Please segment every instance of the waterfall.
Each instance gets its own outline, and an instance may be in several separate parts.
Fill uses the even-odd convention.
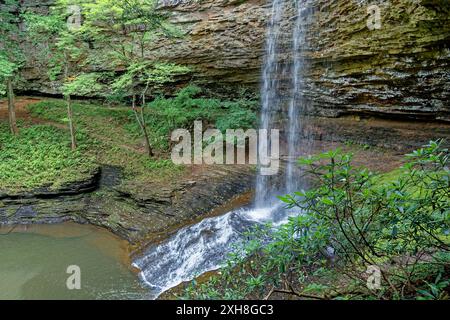
[[[295,19],[293,30],[287,30],[286,34],[290,36],[290,39],[285,39],[281,24],[286,18],[286,12],[289,8],[286,1],[280,0],[274,0],[272,4],[271,17],[268,27],[266,46],[266,53],[262,72],[261,101],[261,111],[260,128],[269,130],[276,128],[277,115],[281,113],[287,114],[288,123],[286,127],[287,153],[288,154],[284,179],[284,188],[274,181],[277,177],[258,175],[256,185],[255,208],[264,208],[272,212],[277,210],[277,199],[273,196],[279,193],[290,193],[298,190],[299,185],[296,172],[296,160],[300,155],[300,142],[303,125],[302,117],[305,110],[305,103],[302,92],[303,88],[303,76],[305,67],[303,51],[306,44],[304,17],[307,9],[303,0],[298,0],[294,5]],[[260,146],[260,153],[265,152]],[[287,57],[291,61],[285,61]],[[286,105],[287,111],[283,110]],[[290,46],[285,45],[290,42]]]
[[[165,241],[148,248],[141,257],[134,261],[134,265],[141,270],[140,277],[151,289],[152,297],[157,297],[164,291],[209,271],[218,269],[233,250],[232,244],[242,239],[242,234],[252,226],[270,221],[274,226],[284,223],[291,212],[287,212],[277,200],[275,195],[295,191],[298,185],[295,160],[299,155],[299,149],[305,104],[302,93],[304,89],[302,77],[305,67],[302,51],[305,44],[305,10],[304,0],[299,0],[293,9],[291,0],[273,0],[271,6],[271,14],[267,29],[266,52],[262,71],[261,94],[261,119],[260,128],[269,130],[276,129],[283,117],[288,119],[285,132],[287,145],[287,161],[284,175],[266,176],[261,174],[257,175],[255,203],[251,206],[232,211],[219,217],[208,218],[196,224],[182,229]]]
[[[281,96],[279,90],[281,80],[280,73],[281,66],[278,59],[281,54],[282,48],[280,44],[280,25],[282,20],[285,7],[285,1],[281,0],[273,0],[271,12],[271,16],[266,37],[266,50],[265,59],[262,72],[261,101],[261,111],[260,128],[269,130],[274,128],[274,112],[280,108],[281,102]],[[258,174],[257,178],[255,194],[255,206],[258,208],[270,207],[273,203],[274,188],[273,177]],[[259,154],[266,153],[265,149],[270,150],[270,145],[265,146],[259,143]]]
[[[292,79],[292,89],[291,98],[289,103],[288,120],[288,160],[286,172],[286,193],[291,193],[298,190],[299,187],[298,174],[296,174],[296,160],[300,155],[300,147],[303,129],[305,111],[306,109],[306,103],[303,97],[302,90],[304,89],[303,78],[305,71],[305,64],[303,50],[305,50],[306,44],[306,36],[303,15],[308,8],[297,3],[296,15],[296,21],[292,35],[292,53],[293,58]],[[303,149],[308,152],[311,144],[306,139],[302,142],[308,145]]]
[[[141,279],[150,287],[152,297],[157,297],[163,292],[177,285],[183,281],[187,281],[202,273],[212,270],[218,269],[223,260],[223,253],[230,251],[229,245],[239,238],[239,232],[244,230],[249,225],[242,218],[238,212],[231,212],[220,217],[203,219],[200,223],[182,229],[169,240],[159,245],[150,247],[141,258],[137,259],[133,264],[143,271],[140,274]]]

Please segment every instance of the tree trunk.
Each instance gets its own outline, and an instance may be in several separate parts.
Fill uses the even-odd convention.
[[[69,122],[69,126],[71,138],[71,146],[72,150],[75,150],[77,147],[76,136],[75,128],[73,122],[73,116],[71,99],[70,95],[66,97],[67,107],[67,113]]]
[[[12,80],[10,77],[7,81],[7,87],[8,103],[8,107],[9,121],[11,133],[16,136],[18,133],[17,125],[16,120],[15,106],[14,95]]]
[[[149,138],[145,122],[142,118],[142,124],[143,122],[142,129],[145,140],[146,153],[147,153],[150,158],[154,156],[153,152],[151,147]]]
[[[144,120],[143,109],[142,111],[143,106],[141,106],[141,111],[140,115],[136,109],[136,97],[137,96],[133,95],[132,102],[132,109],[135,116],[137,122],[141,130],[144,137],[145,148],[146,152],[149,157],[150,158],[154,156],[150,143],[148,132],[146,128],[145,119]]]
[[[150,142],[148,134],[147,127],[145,121],[144,110],[146,103],[146,97],[145,99],[148,90],[149,84],[147,83],[144,91],[142,95],[142,103],[140,117],[141,115],[142,129],[146,143],[146,151],[149,156],[149,157],[153,157],[154,155]]]

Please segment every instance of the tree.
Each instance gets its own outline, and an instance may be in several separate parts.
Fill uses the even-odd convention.
[[[105,48],[107,60],[112,70],[125,70],[118,79],[114,81],[112,87],[115,92],[128,92],[132,98],[131,106],[137,122],[143,134],[147,154],[152,158],[153,152],[150,142],[144,114],[147,96],[151,87],[158,88],[167,83],[173,81],[175,76],[189,73],[189,68],[175,64],[150,61],[145,55],[146,49],[155,37],[163,35],[170,37],[176,37],[181,34],[167,21],[168,16],[157,9],[157,0],[107,0],[87,1],[79,0],[78,4],[83,8],[84,22],[81,29],[84,35],[100,48]],[[137,109],[137,97],[141,97],[141,109]]]
[[[174,76],[187,73],[191,70],[187,67],[169,63],[154,63],[150,61],[139,61],[132,65],[130,65],[126,72],[113,83],[112,87],[116,92],[129,91],[133,92],[132,105],[133,113],[144,137],[146,152],[151,158],[153,156],[153,152],[148,133],[145,117],[146,97],[149,93],[150,88],[159,89],[165,84],[174,81]],[[143,86],[140,94],[141,100],[141,107],[138,112],[136,105],[136,87],[139,85]]]
[[[81,95],[94,92],[98,88],[97,84],[93,85],[92,81],[97,79],[94,75],[89,76],[83,71],[88,61],[88,44],[84,41],[82,33],[77,25],[71,26],[68,22],[71,17],[71,2],[66,0],[57,0],[51,8],[49,15],[42,15],[34,13],[24,13],[29,38],[37,44],[42,43],[47,43],[47,45],[42,47],[43,52],[42,59],[47,59],[49,77],[52,82],[62,77],[62,92],[67,104],[67,113],[70,132],[72,149],[75,150],[77,146],[75,126],[73,120],[72,101],[71,97],[76,94]],[[85,84],[81,80],[91,80]]]
[[[14,97],[14,88],[13,83],[24,60],[22,52],[20,48],[20,40],[21,34],[19,31],[19,17],[18,13],[19,9],[19,5],[17,0],[6,0],[2,6],[1,4],[0,17],[0,94],[7,94],[8,98],[8,110],[10,129],[12,134],[16,135],[18,132],[16,120]]]

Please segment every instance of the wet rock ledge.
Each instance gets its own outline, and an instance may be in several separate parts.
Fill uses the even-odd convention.
[[[178,181],[166,181],[164,185],[157,184],[151,185],[145,185],[122,183],[121,178],[121,169],[116,167],[103,166],[93,172],[88,179],[65,185],[57,189],[42,188],[26,192],[15,193],[0,191],[0,225],[30,224],[37,223],[58,223],[68,221],[74,221],[80,223],[88,223],[104,227],[133,243],[143,241],[149,237],[155,238],[167,236],[167,232],[207,214],[215,208],[224,204],[238,195],[249,191],[253,188],[254,170],[248,166],[216,166],[200,170],[186,179]]]

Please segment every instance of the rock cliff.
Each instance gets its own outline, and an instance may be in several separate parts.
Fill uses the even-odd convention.
[[[311,67],[309,77],[309,89],[306,93],[313,102],[317,114],[336,116],[346,113],[366,113],[405,117],[429,118],[450,121],[450,88],[448,84],[450,77],[450,2],[425,0],[417,1],[404,0],[390,1],[339,1],[317,0],[316,5],[317,12],[311,42]],[[381,22],[381,29],[368,30],[367,23],[369,17],[367,13],[368,5],[379,3]]]
[[[306,88],[304,93],[310,106],[309,114],[330,117],[336,117],[348,114],[363,114],[405,118],[450,121],[450,11],[450,2],[443,0],[394,0],[390,1],[364,0],[299,0],[308,3],[310,15],[304,20],[308,30],[308,45],[304,52],[309,68],[305,76]],[[270,3],[266,0],[160,0],[161,9],[171,12],[173,21],[185,32],[185,37],[174,42],[158,39],[147,53],[149,59],[161,57],[194,67],[193,79],[217,91],[233,94],[242,87],[258,91]],[[23,90],[51,94],[58,94],[58,86],[47,81],[45,69],[30,62],[24,73]],[[381,24],[379,29],[370,30],[366,24],[372,15],[367,9],[372,5],[377,5],[380,12]],[[23,7],[34,10],[46,10],[51,1],[23,0]],[[286,24],[288,28],[293,20],[287,17]]]

